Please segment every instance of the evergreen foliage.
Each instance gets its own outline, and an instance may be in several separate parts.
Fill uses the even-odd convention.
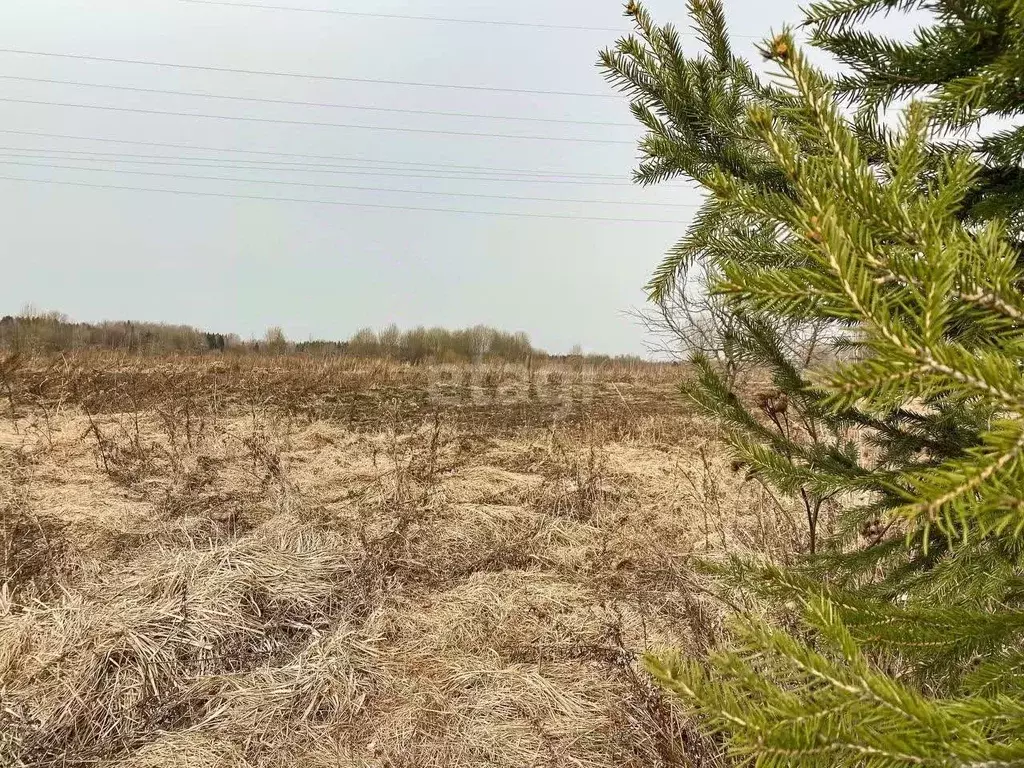
[[[637,180],[644,184],[687,175],[711,193],[682,241],[669,253],[648,287],[657,301],[696,263],[715,277],[713,289],[735,320],[733,346],[772,374],[775,388],[751,403],[735,392],[714,361],[697,355],[689,396],[725,423],[739,460],[758,480],[802,499],[808,511],[810,556],[789,571],[740,561],[708,568],[720,579],[757,593],[769,610],[739,610],[730,642],[704,663],[667,655],[647,659],[652,673],[727,739],[735,755],[768,766],[1024,766],[1024,324],[1020,235],[1024,210],[1021,126],[988,130],[983,117],[1014,118],[1024,107],[1024,3],[1001,0],[874,1],[836,0],[811,6],[807,19],[815,43],[848,65],[846,74],[832,79],[810,65],[788,30],[764,42],[762,53],[778,71],[768,83],[731,50],[720,2],[691,0],[689,10],[706,53],[687,57],[673,27],[658,27],[641,5],[628,4],[638,32],[601,56],[609,78],[631,96],[633,113],[647,128]],[[865,33],[862,23],[877,13],[931,10],[934,22],[905,44]],[[834,362],[809,367],[798,340],[808,328],[827,329],[837,343]],[[838,534],[822,540],[815,525],[822,503],[838,507]],[[799,615],[786,632],[762,618]],[[885,122],[897,101],[908,98],[895,128]]]

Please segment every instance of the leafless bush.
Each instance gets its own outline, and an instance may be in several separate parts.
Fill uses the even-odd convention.
[[[605,460],[594,427],[584,429],[583,439],[578,441],[552,435],[552,445],[555,471],[538,491],[540,508],[549,513],[580,521],[590,520],[610,493],[607,481]]]
[[[98,459],[106,474],[116,482],[127,487],[135,487],[155,470],[155,449],[153,443],[147,443],[143,437],[139,421],[139,414],[136,412],[115,420],[113,424],[101,425],[99,420],[92,414],[88,412],[89,426],[84,436],[90,436],[95,440]]]
[[[727,518],[723,506],[724,493],[721,487],[718,470],[713,465],[707,444],[701,444],[698,449],[699,464],[695,467],[681,467],[680,472],[687,486],[685,498],[702,515],[702,529],[705,551],[710,551],[713,528],[722,550],[728,551],[728,541],[726,531]]]

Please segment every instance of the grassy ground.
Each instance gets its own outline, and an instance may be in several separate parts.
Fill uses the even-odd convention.
[[[3,372],[0,450],[0,766],[416,766],[696,766],[707,754],[636,666],[642,650],[669,645],[702,653],[718,622],[685,568],[689,554],[788,547],[796,526],[755,485],[732,473],[711,424],[690,412],[675,392],[684,369],[662,366],[602,369],[321,364],[295,359],[133,361],[96,356],[9,365]]]

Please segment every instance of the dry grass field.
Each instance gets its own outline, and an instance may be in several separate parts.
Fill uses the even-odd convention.
[[[716,608],[705,600],[687,567],[688,556],[739,550],[787,551],[799,528],[758,486],[731,472],[712,423],[692,413],[676,392],[684,368],[655,365],[623,367],[405,366],[289,358],[134,360],[97,354],[6,364],[0,387],[0,765],[143,768],[199,766],[409,767],[662,766],[709,764],[705,750],[637,666],[639,652],[668,645],[701,654],[717,630]]]

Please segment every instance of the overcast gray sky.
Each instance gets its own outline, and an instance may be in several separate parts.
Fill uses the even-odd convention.
[[[642,286],[664,251],[684,230],[698,195],[680,184],[647,191],[628,185],[637,134],[623,99],[533,93],[541,90],[610,95],[595,64],[597,50],[617,37],[610,31],[373,18],[167,0],[7,0],[0,10],[0,175],[35,181],[0,180],[0,252],[5,266],[0,288],[0,313],[14,312],[27,302],[83,320],[132,319],[185,323],[250,336],[279,323],[291,339],[346,337],[361,326],[486,324],[528,332],[538,345],[559,353],[580,342],[587,350],[617,353],[643,352],[643,332],[624,312],[643,302]],[[255,4],[627,30],[620,3],[612,0],[370,0],[227,0]],[[339,77],[522,89],[520,93],[256,75],[31,55],[13,50]],[[382,112],[97,88],[81,83],[344,105],[628,124],[594,125]],[[728,1],[730,27],[738,35],[758,36],[800,16],[795,2]],[[154,114],[70,105],[370,126],[375,129]],[[660,19],[686,23],[682,1],[657,0],[648,4]],[[199,196],[52,184],[40,180],[224,194]],[[494,199],[485,195],[615,201],[623,204]],[[462,196],[342,189],[317,184],[458,193]],[[553,218],[478,215],[465,210],[565,216]],[[243,196],[331,201],[339,204],[247,199]],[[496,137],[492,134],[572,138],[567,141]],[[429,211],[354,206],[343,203],[442,209]],[[500,169],[521,174],[514,180],[476,169]],[[249,181],[204,180],[180,176],[233,177]],[[427,130],[491,134],[474,136],[419,132]],[[738,39],[737,46],[753,52],[754,39]],[[539,173],[550,183],[521,179]]]

